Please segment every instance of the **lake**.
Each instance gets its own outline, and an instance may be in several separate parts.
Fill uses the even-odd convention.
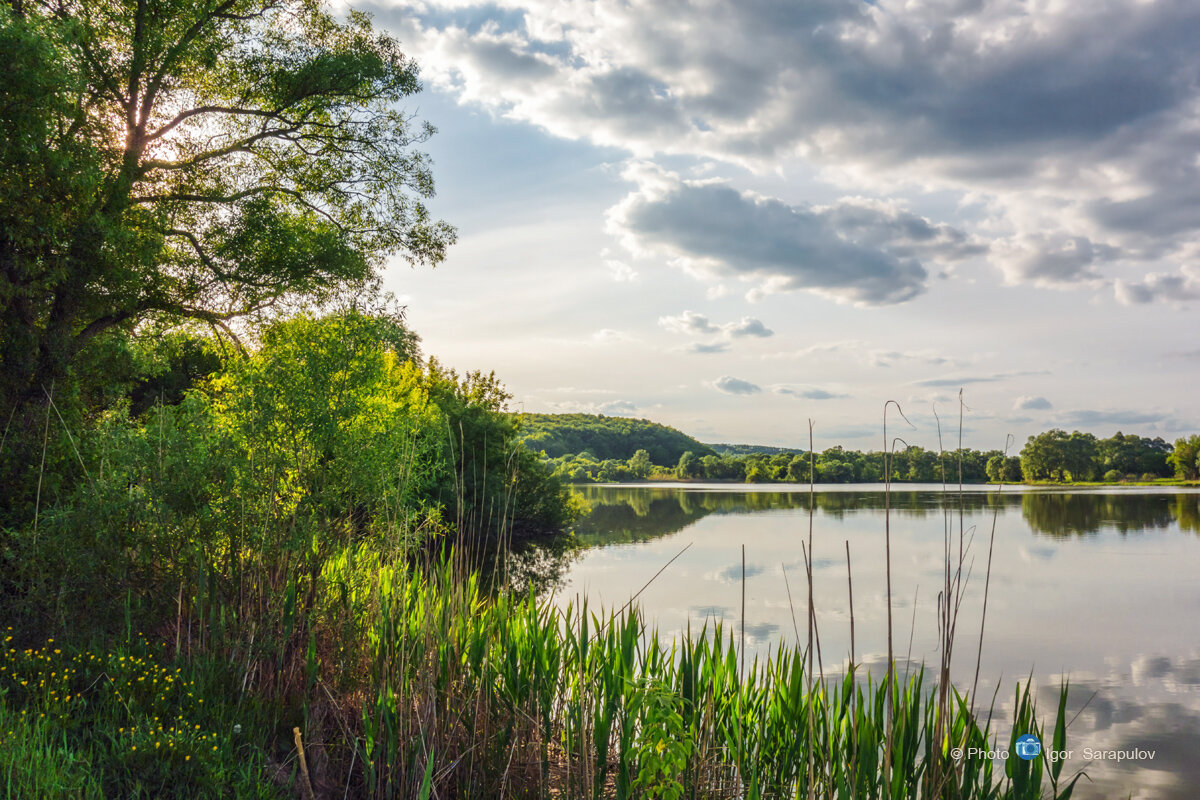
[[[1052,714],[1060,680],[1070,678],[1068,775],[1087,767],[1075,797],[1191,800],[1200,786],[1200,492],[1154,488],[1076,490],[969,487],[943,492],[940,484],[892,486],[890,505],[893,628],[897,658],[938,669],[938,594],[944,584],[947,540],[956,563],[961,540],[965,581],[953,651],[955,686],[968,691],[975,674],[989,545],[994,536],[977,706],[993,706],[1000,729],[1011,714],[1015,683],[1033,675],[1043,716]],[[806,638],[807,584],[801,546],[809,537],[809,486],[651,484],[577,487],[593,508],[575,527],[579,548],[541,557],[540,573],[561,606],[586,598],[592,607],[620,608],[635,594],[645,616],[665,639],[719,620],[738,632],[743,614],[747,658]],[[856,660],[880,676],[887,658],[887,627],[884,486],[816,486],[812,518],[813,594],[825,674],[841,671],[851,654],[846,542],[850,547]],[[1112,750],[1132,757],[1118,762]]]

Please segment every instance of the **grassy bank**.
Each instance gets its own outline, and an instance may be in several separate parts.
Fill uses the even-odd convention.
[[[997,743],[990,724],[972,715],[968,699],[953,691],[943,697],[922,672],[903,678],[893,671],[890,720],[887,681],[857,671],[824,682],[813,671],[810,650],[785,646],[766,661],[742,661],[735,636],[721,626],[664,645],[634,609],[599,616],[582,607],[560,613],[547,601],[511,592],[485,596],[477,576],[460,574],[452,561],[424,569],[381,562],[361,552],[335,560],[324,573],[323,623],[300,660],[299,689],[291,706],[260,703],[268,689],[243,670],[248,653],[221,658],[137,636],[112,649],[68,651],[49,644],[0,651],[0,716],[27,726],[7,733],[8,770],[30,785],[71,785],[76,793],[44,796],[199,797],[272,797],[312,786],[316,797],[679,797],[1010,798],[1069,795],[1069,783],[1050,762],[951,757],[954,748],[990,748]],[[1044,734],[1026,688],[1017,690],[1012,733]],[[1061,703],[1051,738],[1061,744],[1065,728]],[[291,727],[299,727],[306,758],[302,770]]]
[[[1078,487],[1082,488],[1131,486],[1144,487],[1170,487],[1193,488],[1200,487],[1200,481],[1177,478],[1161,478],[1152,480],[1084,481],[1055,481],[1049,480],[1020,482],[1015,485],[1020,485],[1040,487],[1061,487],[1065,488]]]

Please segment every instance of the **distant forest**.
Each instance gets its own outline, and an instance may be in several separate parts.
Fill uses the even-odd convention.
[[[706,480],[757,483],[785,482],[864,483],[883,482],[889,457],[891,480],[902,482],[1094,482],[1153,481],[1165,479],[1197,480],[1200,475],[1200,435],[1182,438],[1171,444],[1160,437],[1152,438],[1118,432],[1103,440],[1092,434],[1054,429],[1029,438],[1018,455],[1007,455],[999,450],[932,451],[914,445],[887,455],[879,451],[858,451],[835,446],[810,456],[806,450],[742,444],[705,444],[675,429],[648,420],[580,414],[522,414],[520,418],[522,441],[531,451],[540,452],[555,476],[570,482],[612,482],[646,480]]]
[[[714,449],[673,428],[643,419],[582,414],[519,414],[523,442],[529,449],[552,458],[588,453],[596,461],[628,461],[639,450],[645,450],[653,464],[674,466],[686,451],[696,456],[716,455]]]

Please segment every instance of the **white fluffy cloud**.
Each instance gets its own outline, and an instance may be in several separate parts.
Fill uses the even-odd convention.
[[[949,4],[936,0],[815,0],[806,3],[744,2],[682,7],[666,0],[626,3],[619,0],[416,0],[372,9],[418,59],[427,78],[467,102],[560,136],[618,148],[637,157],[683,156],[741,165],[760,171],[804,166],[856,194],[892,197],[947,193],[976,209],[969,233],[987,241],[988,257],[1009,282],[1051,286],[1114,286],[1119,299],[1130,304],[1175,297],[1177,288],[1167,277],[1200,252],[1200,125],[1200,62],[1195,58],[1200,6],[1188,0],[1024,3],[1017,0]],[[793,238],[768,236],[751,254],[748,268],[730,260],[731,244],[701,241],[700,231],[667,230],[668,243],[688,259],[725,265],[725,272],[777,277],[780,285],[824,291],[863,304],[894,302],[922,291],[921,240],[871,219],[842,246],[836,242],[854,226],[844,215],[754,201],[753,214],[733,188],[695,188],[690,199],[727,204],[776,234],[778,220],[790,218]],[[770,247],[798,242],[844,260],[845,280],[831,279],[828,267],[801,268]]]
[[[1014,401],[1013,410],[1044,410],[1052,408],[1052,404],[1046,398],[1039,396],[1020,396]]]

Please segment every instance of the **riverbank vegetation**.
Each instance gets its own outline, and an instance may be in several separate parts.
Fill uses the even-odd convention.
[[[680,453],[676,459],[654,457],[642,432],[661,429],[677,434],[675,448],[684,447],[690,436],[645,421],[575,414],[569,415],[538,415],[539,435],[522,434],[526,446],[537,451],[544,442],[553,442],[553,450],[540,449],[554,476],[573,483],[651,480],[696,480],[755,483],[856,483],[910,482],[929,483],[1068,483],[1075,484],[1152,483],[1200,479],[1200,435],[1179,439],[1173,446],[1162,439],[1117,433],[1103,440],[1092,434],[1055,429],[1030,437],[1019,454],[968,449],[937,452],[914,445],[891,453],[852,450],[835,445],[810,457],[806,450],[746,445],[699,445]],[[599,429],[625,438],[617,445],[594,435]],[[553,440],[541,431],[553,430]]]
[[[1068,797],[1078,776],[1062,775],[1062,761],[994,761],[982,755],[958,755],[955,748],[995,749],[999,731],[977,717],[965,696],[941,698],[922,670],[875,678],[855,670],[823,680],[814,675],[811,652],[787,646],[763,662],[744,663],[734,637],[719,625],[664,646],[633,609],[613,615],[576,608],[559,615],[548,602],[514,592],[487,597],[449,562],[426,568],[384,562],[360,549],[322,571],[326,585],[316,607],[327,622],[308,631],[308,644],[291,653],[277,639],[220,653],[218,641],[235,648],[222,627],[176,632],[176,642],[153,643],[138,634],[106,649],[75,649],[52,641],[36,648],[0,647],[0,667],[9,787],[44,790],[39,797],[283,797],[287,786],[316,797],[706,797],[1003,798]],[[1016,692],[1006,749],[1022,731],[1062,748],[1066,732],[1064,688],[1053,727],[1042,727],[1027,688]],[[261,658],[273,659],[273,670],[261,671]]]

